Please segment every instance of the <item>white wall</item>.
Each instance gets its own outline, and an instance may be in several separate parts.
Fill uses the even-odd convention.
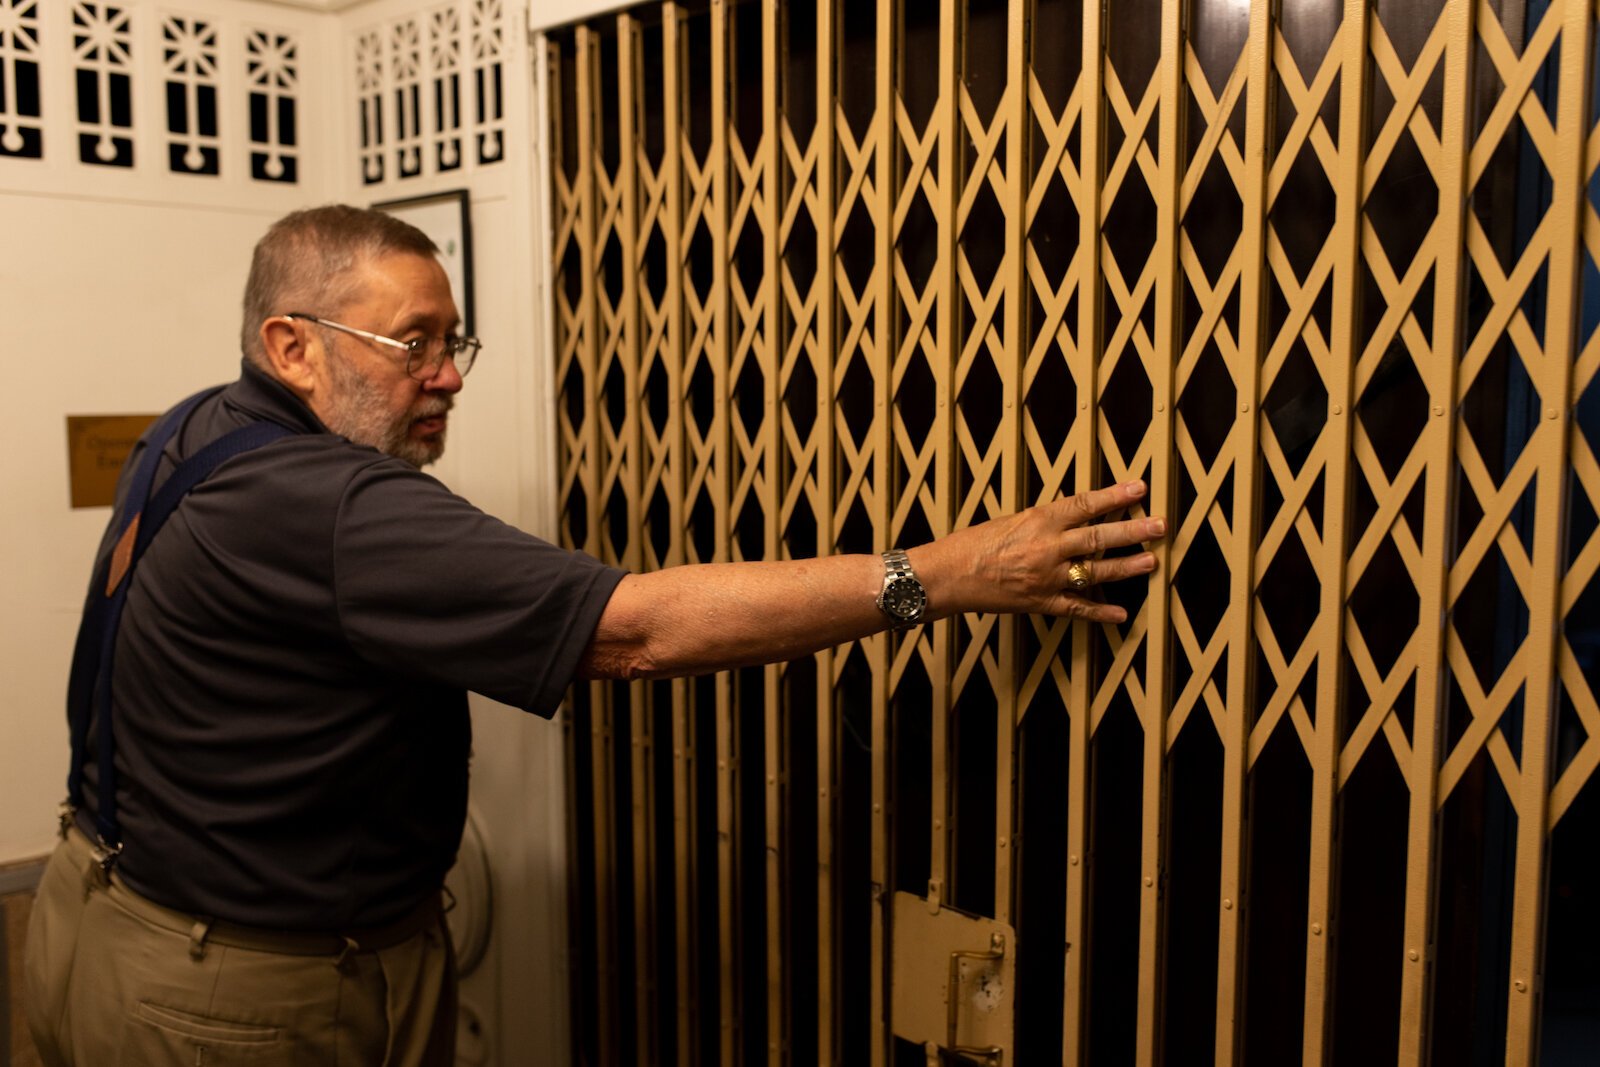
[[[369,187],[357,182],[353,35],[439,4],[400,0],[310,10],[239,0],[186,0],[183,8],[236,28],[245,24],[290,26],[302,35],[302,183],[291,189],[255,187],[233,174],[228,182],[165,175],[159,76],[138,79],[135,102],[140,167],[132,174],[85,168],[73,159],[71,71],[59,62],[45,73],[46,161],[0,159],[0,313],[6,325],[8,411],[0,420],[0,444],[10,459],[2,485],[9,506],[0,510],[0,617],[0,864],[43,856],[53,844],[56,807],[64,795],[68,745],[64,703],[70,656],[92,555],[110,509],[72,509],[68,505],[66,415],[159,412],[190,392],[237,375],[239,302],[251,248],[270,222],[295,207],[337,200],[362,204],[462,186],[472,193],[477,330],[486,347],[459,400],[446,456],[434,473],[487,511],[539,534],[554,530],[553,377],[542,338],[530,117],[532,108],[526,10],[508,0],[504,54],[508,150],[503,164]],[[475,754],[472,792],[494,863],[495,931],[490,956],[462,990],[490,1027],[491,1063],[564,1063],[567,1058],[564,909],[565,865],[561,740],[558,726],[474,697]],[[155,55],[157,0],[123,0],[141,21],[140,47]],[[239,151],[242,112],[223,112],[230,150]],[[56,41],[63,41],[67,3],[46,2]]]
[[[6,247],[0,258],[0,313],[11,354],[5,373],[8,410],[0,425],[8,465],[4,481],[9,506],[0,510],[0,553],[13,564],[0,568],[0,724],[0,863],[37,856],[53,844],[55,808],[64,796],[67,755],[65,693],[71,650],[94,551],[110,510],[69,508],[65,415],[157,412],[196,389],[237,376],[239,295],[252,246],[272,214],[0,193],[0,228]]]
[[[218,31],[219,69],[232,77],[219,95],[221,176],[173,176],[166,171],[163,76],[149,67],[161,57],[161,9],[151,0],[127,0],[133,68],[134,168],[91,167],[79,162],[68,3],[38,4],[44,159],[0,158],[0,317],[12,357],[5,372],[9,411],[0,422],[0,443],[9,459],[3,485],[10,506],[0,510],[0,553],[15,563],[0,570],[0,864],[33,858],[52,846],[56,807],[64,797],[67,754],[65,695],[72,645],[95,547],[110,509],[69,507],[65,416],[159,412],[192,391],[237,376],[240,295],[253,244],[272,219],[295,207],[331,198],[336,170],[330,163],[339,132],[313,104],[340,85],[329,63],[336,30],[331,17],[243,0],[207,0],[185,5],[185,15],[212,20]],[[293,186],[255,182],[248,178],[244,35],[251,28],[289,32],[298,43],[300,181]]]

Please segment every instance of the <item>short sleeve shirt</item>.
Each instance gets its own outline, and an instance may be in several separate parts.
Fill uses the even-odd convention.
[[[536,538],[489,516],[409,464],[331,433],[286,388],[246,363],[240,380],[201,404],[169,446],[156,485],[184,458],[236,427],[265,418],[299,432],[224,462],[173,513],[135,570],[118,636],[113,682],[119,812],[125,849],[119,870],[132,888],[169,907],[249,925],[305,930],[336,930],[381,924],[402,915],[440,885],[455,856],[464,822],[470,742],[467,690],[546,716],[554,713],[622,572]],[[84,801],[93,807],[95,762],[90,755]]]

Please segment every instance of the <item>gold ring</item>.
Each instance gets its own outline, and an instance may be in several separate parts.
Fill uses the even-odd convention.
[[[1075,560],[1067,567],[1067,577],[1069,585],[1075,590],[1080,592],[1088,588],[1092,583],[1092,577],[1088,566],[1084,560]]]

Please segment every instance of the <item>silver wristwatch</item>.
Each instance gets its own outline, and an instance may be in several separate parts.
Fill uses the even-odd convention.
[[[905,630],[923,621],[927,603],[926,591],[916,576],[904,551],[892,550],[882,554],[885,570],[883,585],[875,604],[889,619],[893,630]]]

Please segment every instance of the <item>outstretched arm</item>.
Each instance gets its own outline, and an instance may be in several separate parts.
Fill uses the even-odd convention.
[[[682,676],[791,659],[884,630],[889,622],[875,604],[885,572],[878,556],[846,555],[799,561],[682,566],[624,578],[611,597],[577,671],[585,678],[646,678]],[[1137,481],[1061,500],[961,530],[906,552],[927,593],[927,619],[968,612],[1035,613],[1108,622],[1124,621],[1124,609],[1086,598],[1072,588],[1067,568],[1082,560],[1094,585],[1151,572],[1156,562],[1150,552],[1096,559],[1100,552],[1162,537],[1165,521],[1156,517],[1101,523],[1092,520],[1140,501],[1145,486]]]

